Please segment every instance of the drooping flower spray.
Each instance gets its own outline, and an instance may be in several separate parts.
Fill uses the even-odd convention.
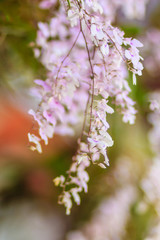
[[[142,58],[139,53],[139,48],[143,46],[141,42],[135,39],[125,37],[123,31],[112,25],[116,10],[122,5],[116,1],[112,3],[94,0],[63,0],[60,4],[59,8],[55,13],[54,17],[45,23],[39,22],[36,43],[34,50],[35,56],[38,57],[47,70],[47,75],[46,80],[36,79],[35,82],[37,86],[35,92],[41,100],[36,112],[31,109],[29,112],[37,122],[39,127],[39,136],[29,133],[29,141],[33,144],[31,148],[41,153],[42,151],[40,141],[44,140],[45,144],[48,145],[48,139],[53,137],[54,133],[62,135],[74,135],[76,125],[82,126],[80,137],[78,139],[78,148],[73,158],[73,162],[68,172],[67,179],[63,176],[57,177],[54,181],[56,186],[60,185],[63,189],[62,193],[59,197],[59,203],[66,207],[66,213],[70,215],[70,210],[72,206],[72,199],[78,204],[80,204],[80,198],[79,193],[83,191],[87,192],[87,185],[89,178],[86,168],[92,163],[97,163],[99,166],[104,168],[109,165],[107,153],[107,148],[113,145],[112,137],[108,134],[109,125],[107,121],[108,114],[112,114],[114,111],[110,104],[109,98],[120,110],[124,122],[132,124],[135,122],[135,117],[136,111],[134,107],[134,101],[128,96],[131,90],[126,79],[127,77],[127,69],[133,73],[133,84],[136,84],[136,75],[142,75],[143,66],[141,62]],[[55,0],[45,0],[40,3],[40,8],[54,8]],[[115,11],[113,13],[106,11],[105,4]],[[123,5],[124,14],[127,10],[124,7],[126,1],[122,1]],[[144,9],[147,1],[142,1]],[[136,16],[136,12],[132,15]]]

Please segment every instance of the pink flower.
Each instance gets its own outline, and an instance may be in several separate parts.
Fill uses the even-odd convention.
[[[98,38],[96,39],[100,40],[104,39],[104,35],[105,36],[102,29],[99,25],[96,24],[94,19],[92,19],[91,30],[91,34],[92,36]]]
[[[109,47],[107,43],[103,43],[103,44],[100,48],[102,53],[104,56],[109,54]]]
[[[57,1],[55,0],[42,0],[44,1],[40,2],[40,5],[39,3],[40,8],[44,9],[48,9],[54,5]]]

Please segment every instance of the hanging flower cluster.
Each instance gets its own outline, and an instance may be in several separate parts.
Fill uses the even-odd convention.
[[[90,220],[82,229],[75,231],[69,232],[67,238],[67,240],[75,240],[73,239],[82,240],[86,240],[115,239],[123,239],[126,233],[125,230],[126,225],[130,216],[129,211],[136,198],[136,191],[134,187],[132,186],[127,186],[117,191],[115,195],[103,200],[100,205],[96,208],[93,215]],[[107,220],[107,225],[106,222],[106,218]]]
[[[149,133],[149,139],[154,156],[150,167],[145,177],[141,182],[141,186],[145,194],[145,200],[147,204],[151,204],[154,208],[156,212],[156,220],[150,230],[149,234],[150,235],[144,239],[147,240],[158,240],[160,236],[160,181],[159,177],[160,169],[160,92],[156,91],[156,92],[151,93],[149,97],[150,99],[150,108],[151,112],[148,117],[149,121],[152,125],[152,127]]]
[[[152,112],[150,113],[148,118],[150,123],[152,124],[152,127],[149,133],[149,139],[151,146],[152,149],[155,156],[154,156],[152,164],[147,175],[143,180],[142,183],[142,187],[146,195],[147,201],[150,203],[154,204],[154,205],[159,216],[160,216],[160,182],[159,178],[160,164],[160,118],[160,94],[159,92],[155,92],[151,94],[150,95],[150,109]]]
[[[101,200],[99,204],[93,212],[90,218],[87,222],[83,224],[83,226],[75,230],[70,231],[67,235],[67,240],[75,240],[73,239],[82,240],[86,240],[117,239],[124,239],[126,232],[126,227],[128,222],[130,218],[130,210],[133,203],[137,200],[138,194],[137,188],[135,186],[137,174],[135,177],[135,172],[132,171],[135,166],[135,162],[128,158],[124,156],[118,159],[117,159],[115,167],[110,173],[112,178],[112,187],[115,190],[113,194],[108,196]],[[108,174],[103,180],[105,185],[109,181],[107,180]],[[107,218],[107,224],[105,223]]]
[[[72,198],[79,205],[80,201],[79,193],[83,191],[87,192],[87,183],[89,179],[86,169],[91,163],[95,163],[104,168],[110,164],[107,155],[107,148],[113,146],[113,141],[108,132],[109,125],[106,119],[108,115],[114,112],[113,108],[109,105],[110,101],[116,105],[123,117],[123,121],[127,123],[134,124],[136,111],[134,107],[134,101],[129,97],[130,89],[127,80],[127,69],[133,73],[133,84],[136,84],[136,75],[142,76],[143,66],[141,62],[142,58],[139,54],[139,48],[143,46],[141,42],[135,39],[125,37],[123,31],[116,27],[113,27],[104,6],[104,1],[90,0],[67,0],[62,2],[55,16],[46,23],[40,22],[38,25],[39,29],[37,34],[36,45],[34,49],[35,56],[40,60],[47,70],[47,77],[45,81],[39,79],[35,80],[37,86],[33,92],[40,98],[40,102],[37,111],[31,110],[28,113],[32,115],[39,126],[39,137],[29,133],[29,141],[33,143],[32,150],[36,150],[41,153],[42,151],[40,141],[44,140],[45,144],[48,145],[48,139],[53,137],[54,133],[62,135],[74,135],[75,131],[77,125],[82,127],[81,135],[78,140],[78,149],[73,159],[73,163],[68,172],[68,177],[61,176],[56,178],[54,181],[57,186],[60,185],[63,189],[58,202],[65,205],[67,214],[69,214],[72,206]],[[49,8],[55,5],[56,1],[46,0],[41,2],[41,8]],[[117,8],[122,5],[120,3]],[[141,2],[146,3],[146,1]]]
[[[160,44],[159,46],[160,38],[160,30],[155,28],[150,28],[145,35],[141,38],[144,44],[143,52],[143,56],[145,57],[144,65],[146,70],[148,71],[150,75],[154,77],[158,77],[159,76],[160,68]],[[153,47],[150,47],[151,46]]]
[[[115,19],[115,18],[117,11],[117,10],[121,9],[123,13],[127,18],[132,19],[143,19],[145,15],[146,10],[146,6],[149,1],[150,0],[122,0],[124,1],[118,0],[111,0],[113,1],[107,0],[100,0],[100,3],[106,16],[108,17],[110,21]],[[48,9],[57,4],[57,0],[45,0],[40,3],[40,7],[43,9]],[[91,0],[87,0],[88,4],[93,4]],[[97,4],[94,3],[96,8]]]

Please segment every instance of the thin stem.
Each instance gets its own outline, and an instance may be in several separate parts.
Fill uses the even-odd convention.
[[[104,31],[110,40],[113,44],[120,55],[125,62],[126,62],[126,60],[117,47],[116,43],[115,43],[108,33],[105,31]]]
[[[81,32],[80,30],[71,48],[67,54],[62,61],[59,68],[57,73],[56,80],[57,81],[59,74],[63,64],[67,58],[68,58],[72,51],[78,39]]]
[[[80,28],[84,39],[87,52],[88,56],[88,60],[90,65],[91,71],[91,75],[90,77],[92,81],[92,87],[91,91],[92,89],[91,98],[91,108],[90,119],[89,134],[91,133],[91,125],[92,121],[93,109],[94,93],[94,72],[92,63],[89,49],[87,41],[84,33],[82,29],[82,25],[80,20]]]
[[[84,119],[81,133],[80,137],[78,141],[79,141],[79,144],[82,140],[82,136],[83,137],[86,124],[87,116],[87,112],[90,99],[90,95],[89,94],[88,99],[86,105],[85,111],[84,114]],[[79,150],[79,149],[78,148],[78,150]],[[78,151],[77,150],[77,152],[78,152]]]

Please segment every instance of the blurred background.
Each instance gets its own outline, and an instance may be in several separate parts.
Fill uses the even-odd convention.
[[[153,0],[148,2],[145,20],[127,20],[120,10],[117,14],[116,24],[125,31],[126,35],[135,37],[141,40],[145,45],[141,54],[145,57],[143,76],[138,79],[136,86],[129,85],[132,89],[132,97],[136,102],[136,106],[138,110],[136,124],[132,126],[122,123],[121,117],[116,113],[110,117],[111,133],[115,144],[109,151],[110,166],[105,170],[95,166],[89,168],[90,181],[88,194],[82,195],[82,202],[80,206],[74,206],[70,216],[65,216],[65,209],[57,204],[57,200],[60,190],[54,186],[52,179],[66,171],[69,167],[76,148],[76,139],[56,136],[50,142],[41,155],[29,150],[27,134],[33,126],[33,120],[27,113],[30,108],[35,108],[37,103],[30,93],[30,89],[33,85],[33,79],[44,77],[45,69],[33,55],[32,44],[36,37],[37,25],[38,21],[46,21],[49,11],[38,8],[39,0],[0,0],[0,128],[0,240],[30,240],[34,239],[45,240],[83,240],[87,239],[98,240],[133,240],[152,239],[147,237],[150,231],[157,220],[157,213],[153,204],[147,204],[145,194],[141,186],[142,181],[146,174],[154,156],[148,137],[148,133],[152,127],[148,120],[149,109],[148,94],[154,91],[160,90],[160,1]],[[160,236],[154,239],[160,240]]]

